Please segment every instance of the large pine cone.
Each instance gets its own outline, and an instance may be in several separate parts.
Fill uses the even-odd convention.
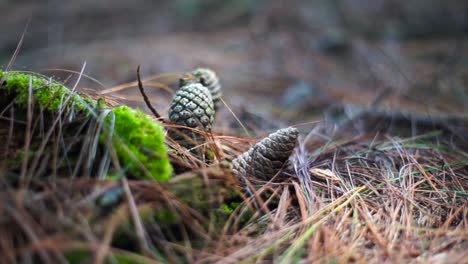
[[[211,95],[207,88],[200,84],[188,84],[188,85],[181,87],[174,96],[169,109],[169,118],[171,122],[193,128],[199,128],[210,132],[214,119],[214,109]]]
[[[177,91],[172,100],[169,110],[169,120],[173,123],[210,132],[212,127],[215,113],[211,94],[207,88],[200,84],[196,83],[192,83],[182,87]],[[192,147],[197,144],[200,138],[191,129],[174,129],[169,130],[171,137],[187,148]]]
[[[222,94],[221,87],[219,79],[214,71],[210,69],[206,68],[199,68],[183,76],[180,80],[180,88],[190,83],[199,83],[208,88],[212,96],[213,102],[216,107],[220,100]]]
[[[235,173],[239,176],[249,175],[264,180],[268,180],[272,177],[286,164],[296,145],[298,134],[298,129],[290,127],[289,128],[281,129],[271,134],[257,143],[246,152],[245,152],[232,161],[232,166]]]

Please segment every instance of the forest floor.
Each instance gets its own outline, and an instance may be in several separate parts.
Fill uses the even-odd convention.
[[[136,67],[141,66],[143,83],[153,106],[165,117],[181,74],[200,66],[213,68],[221,78],[225,103],[220,107],[208,145],[215,154],[213,160],[200,159],[185,152],[173,141],[167,140],[169,148],[183,154],[169,156],[177,172],[168,182],[129,180],[101,180],[91,177],[52,177],[32,180],[26,189],[8,182],[15,174],[6,159],[1,162],[0,170],[5,176],[1,182],[0,254],[6,263],[24,263],[38,261],[46,263],[177,263],[181,262],[196,263],[350,263],[464,263],[468,258],[468,56],[467,37],[453,35],[436,38],[370,39],[353,35],[345,38],[321,32],[301,32],[293,22],[275,27],[268,14],[261,14],[248,26],[229,26],[222,30],[193,30],[148,34],[147,25],[134,35],[87,35],[85,31],[74,31],[75,38],[68,42],[66,29],[62,37],[46,32],[32,32],[32,36],[46,34],[51,45],[31,44],[26,36],[23,49],[15,59],[13,69],[28,69],[56,77],[72,88],[79,77],[77,91],[95,97],[103,97],[150,112],[137,88]],[[249,174],[250,190],[247,194],[229,168],[229,162],[271,131],[288,126],[298,127],[301,135],[292,158],[295,170],[292,177],[261,181]],[[5,153],[21,153],[27,142],[28,122],[18,123],[23,129],[21,133],[12,133],[8,107],[2,106],[0,138],[5,144]],[[14,50],[8,49],[10,53],[1,55],[5,68]],[[25,167],[20,174],[35,175]],[[111,200],[103,205],[102,197]],[[83,66],[85,75],[78,74]]]

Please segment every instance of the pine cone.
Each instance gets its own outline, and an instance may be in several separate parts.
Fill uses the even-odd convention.
[[[169,118],[171,122],[193,128],[200,128],[206,131],[210,131],[214,120],[214,112],[212,98],[210,93],[207,88],[200,84],[190,84],[180,88],[174,96],[169,109]]]
[[[296,145],[298,134],[298,129],[290,127],[289,128],[281,129],[271,134],[257,143],[246,152],[245,152],[232,161],[232,165],[234,172],[239,176],[244,175],[250,175],[263,180],[268,180],[272,177],[286,164]]]
[[[174,123],[192,128],[197,128],[206,131],[211,131],[215,113],[211,95],[208,89],[202,85],[197,83],[192,83],[182,87],[177,91],[172,100],[169,110],[169,120]],[[172,129],[170,132],[170,136],[176,140],[180,141],[181,145],[187,147],[192,147],[199,139],[192,130],[186,129]],[[192,144],[188,142],[192,140]]]
[[[215,72],[210,69],[206,68],[199,68],[183,76],[180,80],[180,88],[190,83],[199,83],[208,88],[211,93],[214,105],[216,106],[219,102],[222,94],[221,89],[220,81]]]

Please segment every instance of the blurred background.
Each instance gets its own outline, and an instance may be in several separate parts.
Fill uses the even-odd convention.
[[[401,111],[417,113],[464,115],[468,108],[468,1],[460,0],[283,0],[272,1],[264,0],[178,0],[164,1],[142,0],[89,0],[71,1],[49,0],[0,0],[1,19],[0,52],[0,64],[3,69],[10,61],[26,25],[30,20],[21,50],[11,69],[37,71],[72,82],[75,77],[70,71],[79,72],[86,60],[85,74],[99,81],[83,78],[81,86],[104,92],[136,79],[136,66],[141,65],[142,78],[169,73],[146,85],[154,106],[164,113],[170,101],[171,91],[156,88],[166,84],[172,89],[177,88],[177,76],[196,67],[210,67],[217,72],[222,82],[225,101],[241,119],[257,123],[256,118],[264,121],[277,120],[290,125],[319,119],[325,111],[336,105],[371,106],[383,111]],[[131,105],[138,105],[146,109],[137,89],[128,84],[126,89],[111,93]]]

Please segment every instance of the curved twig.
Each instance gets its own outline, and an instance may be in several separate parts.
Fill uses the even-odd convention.
[[[164,122],[164,120],[154,107],[151,104],[148,97],[144,91],[144,90],[140,75],[140,67],[138,64],[137,69],[137,73],[138,87],[147,106],[156,118],[161,121]]]

